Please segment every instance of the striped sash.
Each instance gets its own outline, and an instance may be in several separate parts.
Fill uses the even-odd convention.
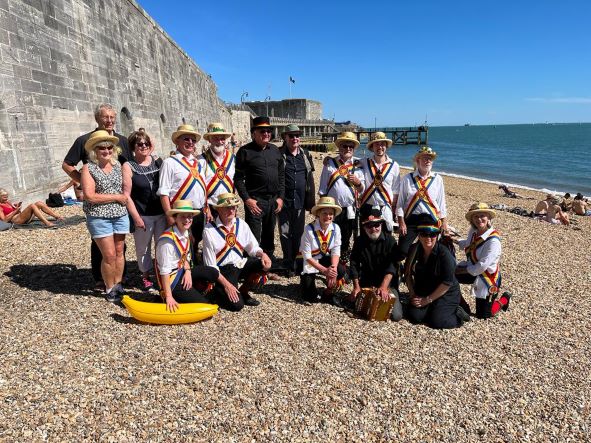
[[[218,267],[222,265],[220,264],[227,258],[229,254],[233,252],[239,255],[241,259],[244,257],[244,247],[238,242],[237,238],[240,227],[240,219],[237,218],[234,226],[229,230],[224,226],[214,226],[216,231],[225,241],[224,245],[216,254],[216,262]]]
[[[489,240],[494,239],[500,241],[500,234],[494,229],[491,234],[485,239],[479,236],[477,238],[477,233],[474,233],[470,244],[465,249],[465,253],[472,264],[478,263],[478,258],[476,254],[476,251]],[[486,286],[490,295],[498,293],[501,283],[501,276],[499,264],[497,264],[495,271],[491,273],[485,270],[481,275],[477,276],[482,279]]]
[[[350,191],[355,198],[357,195],[353,185],[347,180],[347,175],[353,173],[355,169],[355,165],[353,162],[346,164],[339,158],[330,158],[333,162],[336,169],[329,178],[327,188],[327,194],[337,182],[341,179]]]
[[[372,159],[367,159],[369,173],[372,180],[371,184],[366,189],[361,198],[361,205],[365,204],[370,197],[375,193],[378,193],[391,208],[392,205],[392,200],[384,185],[384,181],[392,169],[394,162],[385,163],[379,170],[378,167]]]
[[[314,223],[309,223],[308,226],[312,229],[315,242],[317,247],[310,252],[313,257],[320,254],[324,257],[329,256],[334,242],[335,234],[334,224],[329,225],[334,229],[329,231],[326,235],[320,230],[314,230]],[[297,258],[303,258],[303,254],[300,250],[296,257]]]
[[[409,202],[405,211],[405,218],[407,218],[414,210],[421,202],[435,222],[439,219],[439,213],[428,192],[428,191],[436,176],[429,177],[424,180],[414,176],[411,172],[411,178],[415,187],[417,190]]]
[[[206,188],[208,196],[214,194],[220,186],[226,189],[224,192],[233,193],[235,189],[233,181],[228,174],[230,168],[234,161],[235,156],[226,149],[225,151],[225,155],[221,163],[218,163],[211,152],[207,151],[205,155],[208,165],[214,174]]]
[[[180,161],[177,157],[171,157],[189,172],[185,180],[171,200],[171,204],[173,203],[178,199],[186,199],[195,185],[198,184],[202,188],[205,195],[207,196],[205,184],[201,175],[200,166],[198,161],[195,158],[192,165],[184,156]]]
[[[160,236],[158,241],[168,241],[172,243],[175,251],[179,259],[176,270],[174,270],[167,276],[170,281],[171,291],[174,289],[183,276],[185,271],[184,266],[185,261],[190,260],[191,254],[191,242],[187,240],[187,244],[184,248],[180,240],[180,239],[173,230],[173,228],[169,228]],[[160,290],[161,295],[164,299],[164,286],[162,283],[162,277],[157,270],[156,275]],[[155,269],[158,270],[156,259],[155,261]]]

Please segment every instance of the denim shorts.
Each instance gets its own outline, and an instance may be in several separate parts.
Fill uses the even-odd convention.
[[[86,223],[92,239],[111,236],[114,234],[128,234],[130,229],[129,218],[127,214],[123,216],[114,218],[107,218],[87,216]]]

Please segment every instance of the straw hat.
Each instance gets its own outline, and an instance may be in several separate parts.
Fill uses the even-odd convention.
[[[231,133],[227,132],[221,123],[210,123],[208,126],[207,131],[203,136],[204,139],[209,141],[210,136],[225,136],[225,138],[231,137]]]
[[[232,207],[237,206],[241,203],[239,199],[235,194],[231,193],[223,193],[218,196],[218,200],[217,204],[215,204],[211,205],[215,208],[228,207]]]
[[[485,213],[488,215],[489,219],[493,219],[496,215],[495,211],[489,207],[486,203],[477,202],[471,205],[468,211],[465,216],[467,221],[471,222],[473,215],[479,213]]]
[[[115,136],[111,135],[105,130],[98,130],[91,133],[90,137],[88,139],[85,143],[84,147],[86,151],[91,152],[93,151],[95,147],[98,143],[107,142],[112,143],[115,147],[119,142],[119,138]]]
[[[373,144],[377,142],[384,141],[387,143],[387,147],[389,147],[393,144],[392,140],[387,138],[385,133],[383,132],[378,131],[378,132],[373,133],[371,137],[371,141],[367,143],[367,149],[371,151],[373,151],[373,149],[371,148]]]
[[[417,152],[414,156],[414,160],[416,163],[416,161],[419,157],[424,155],[429,156],[430,156],[433,161],[437,156],[437,153],[427,146],[422,146]]]
[[[176,141],[180,136],[187,135],[192,135],[196,137],[196,142],[198,142],[201,138],[201,136],[195,129],[192,125],[185,124],[178,126],[177,130],[173,133],[171,138],[174,144],[175,143],[176,145]]]
[[[342,212],[342,208],[336,204],[335,199],[332,197],[324,196],[319,199],[317,204],[310,211],[312,215],[317,216],[317,212],[321,209],[326,208],[331,208],[335,210],[335,216],[338,216]]]
[[[290,124],[285,127],[281,133],[282,138],[285,134],[289,134],[302,135],[302,132],[298,126],[294,124]]]
[[[191,200],[176,200],[173,204],[173,208],[167,211],[166,214],[170,216],[181,213],[187,213],[197,215],[200,213],[200,210],[194,209],[193,205]]]
[[[336,148],[340,148],[340,144],[344,142],[352,142],[355,144],[355,148],[359,147],[359,142],[356,136],[353,132],[346,131],[340,133],[334,143],[338,147]]]

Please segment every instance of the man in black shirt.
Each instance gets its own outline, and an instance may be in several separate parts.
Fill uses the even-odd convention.
[[[120,163],[124,163],[131,157],[127,138],[122,135],[115,132],[114,129],[116,118],[116,113],[113,107],[109,104],[102,103],[95,108],[95,117],[98,127],[94,130],[78,137],[69,150],[62,164],[62,168],[67,175],[79,185],[81,180],[80,173],[76,166],[81,162],[88,163],[88,155],[84,147],[86,142],[92,133],[98,130],[105,130],[120,139],[118,145],[121,149],[118,159]],[[94,241],[91,244],[91,265],[93,277],[99,289],[105,289],[101,287],[102,283],[101,266],[102,256],[99,249]],[[126,276],[126,268],[123,275]]]
[[[285,190],[284,163],[283,157],[276,145],[270,143],[272,128],[268,117],[255,117],[251,129],[251,134],[253,141],[240,148],[236,155],[235,186],[245,205],[245,219],[264,252],[272,259],[275,247],[274,242],[274,232],[276,221],[276,216],[282,209]]]
[[[384,300],[395,298],[391,315],[393,321],[400,321],[403,314],[398,292],[398,274],[396,261],[399,255],[396,239],[385,230],[385,222],[379,208],[372,208],[369,204],[361,207],[361,235],[355,239],[350,258],[350,277],[353,282],[353,289],[348,301],[353,303],[363,288],[376,287],[379,296]]]
[[[306,207],[306,190],[312,188],[312,206],[314,202],[313,179],[314,166],[308,151],[300,146],[300,137],[302,133],[297,125],[289,124],[281,134],[284,141],[280,150],[285,161],[285,196],[283,208],[279,214],[279,224],[280,238],[283,255],[283,265],[286,269],[289,277],[295,276],[295,261],[299,248],[305,224],[305,210],[312,207]]]

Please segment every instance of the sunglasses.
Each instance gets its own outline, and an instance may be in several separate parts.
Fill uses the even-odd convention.
[[[287,134],[287,135],[290,139],[299,138],[300,138],[300,135],[298,134]]]
[[[381,226],[381,222],[367,222],[369,223],[365,223],[363,226],[369,229],[375,229],[380,227]]]
[[[194,138],[189,137],[186,137],[182,138],[183,141],[188,142],[196,143],[196,139]]]
[[[419,235],[420,237],[429,238],[436,238],[439,234],[440,233],[432,232],[420,232]]]
[[[145,147],[143,146],[149,147],[150,145],[150,143],[146,142],[136,142],[136,146],[141,147]]]
[[[100,151],[107,150],[113,150],[114,148],[114,146],[108,146],[110,147],[101,146],[103,147],[99,147],[96,149]]]
[[[351,149],[351,150],[355,149],[355,145],[343,144],[341,144],[340,147],[342,149]]]
[[[268,129],[257,129],[258,132],[262,134],[266,134],[264,133],[271,134],[272,132],[272,130]]]

